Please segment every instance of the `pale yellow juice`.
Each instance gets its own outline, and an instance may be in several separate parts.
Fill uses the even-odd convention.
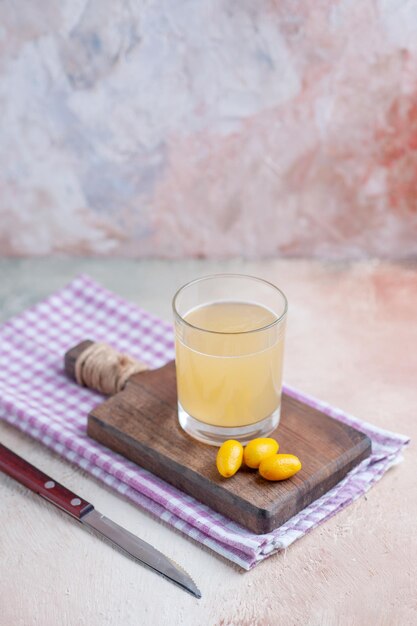
[[[177,330],[176,347],[177,380],[179,401],[185,411],[194,418],[207,424],[226,427],[246,426],[263,420],[279,408],[281,395],[284,329],[282,324],[274,324],[278,318],[272,311],[260,305],[243,302],[216,302],[193,309],[183,317],[188,324]]]

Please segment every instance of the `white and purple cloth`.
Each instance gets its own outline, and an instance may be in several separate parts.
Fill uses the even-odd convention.
[[[201,543],[245,569],[250,569],[268,556],[284,548],[361,496],[393,465],[401,458],[401,450],[409,441],[407,437],[379,429],[285,385],[286,393],[318,408],[330,416],[366,433],[372,439],[372,455],[355,468],[336,486],[276,530],[266,534],[256,535],[214,511],[145,470],[89,438],[86,433],[87,414],[103,397],[69,380],[63,370],[63,354],[71,347],[86,338],[105,342],[146,362],[153,368],[160,366],[174,357],[174,348],[172,326],[110,292],[84,274],[49,298],[8,321],[0,329],[0,418],[17,427],[128,498],[141,507],[196,541]]]

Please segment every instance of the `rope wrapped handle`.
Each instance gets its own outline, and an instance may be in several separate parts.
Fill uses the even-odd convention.
[[[119,352],[107,344],[94,342],[86,340],[65,353],[65,372],[79,384],[95,390],[106,395],[114,395],[123,389],[131,376],[149,369],[146,364],[128,355]]]

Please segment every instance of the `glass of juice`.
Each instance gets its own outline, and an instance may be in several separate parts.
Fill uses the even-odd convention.
[[[179,424],[189,435],[203,442],[213,445],[220,445],[228,439],[237,439],[243,444],[256,437],[268,436],[279,423],[280,415],[284,338],[287,309],[287,299],[280,289],[267,281],[250,276],[235,274],[218,274],[197,279],[180,288],[173,299],[176,345],[176,365]]]

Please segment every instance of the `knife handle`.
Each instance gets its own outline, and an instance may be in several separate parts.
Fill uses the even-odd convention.
[[[48,476],[0,443],[0,469],[6,474],[45,499],[57,506],[72,516],[80,520],[83,516],[94,508],[93,506],[63,486],[53,480]]]

